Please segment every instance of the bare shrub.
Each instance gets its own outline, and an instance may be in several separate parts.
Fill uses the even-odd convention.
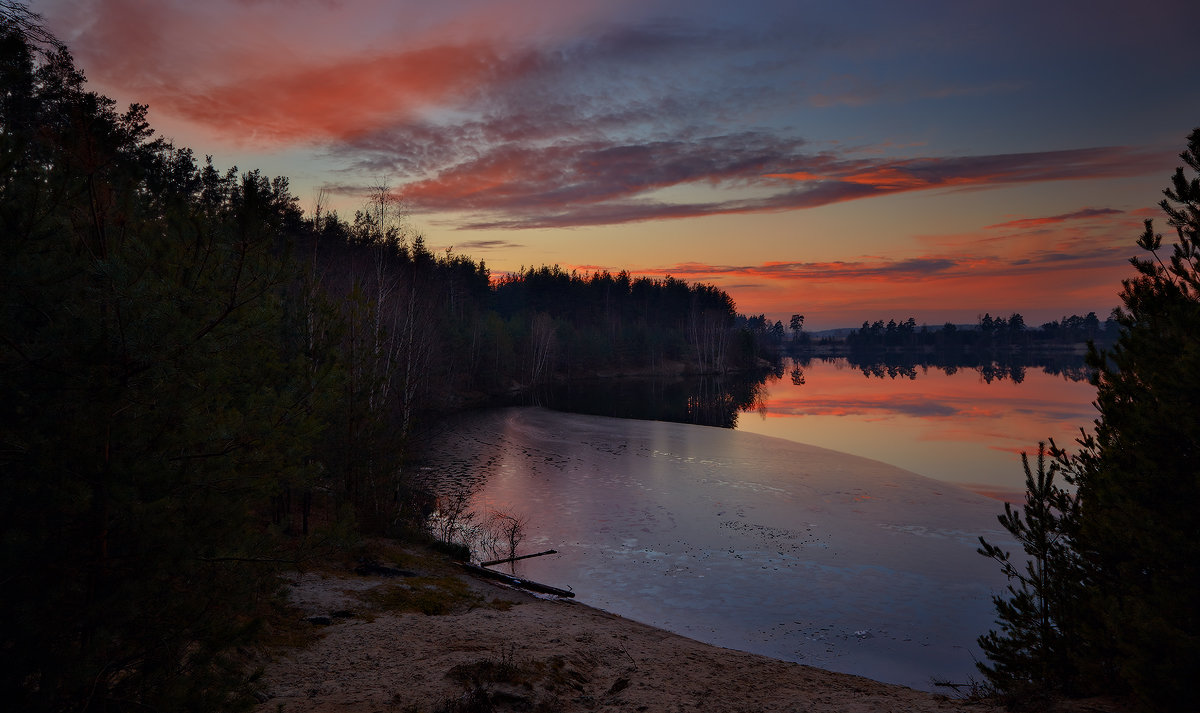
[[[524,539],[528,519],[524,516],[499,510],[491,510],[484,519],[470,507],[471,494],[465,490],[454,495],[438,497],[435,510],[428,519],[428,528],[431,534],[441,542],[466,546],[470,550],[472,559],[478,561],[485,559],[503,559],[515,557],[517,548]]]

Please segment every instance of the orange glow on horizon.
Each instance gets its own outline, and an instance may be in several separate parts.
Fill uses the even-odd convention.
[[[713,284],[732,293],[741,311],[785,315],[797,312],[809,314],[812,327],[856,326],[864,320],[916,317],[918,322],[939,325],[944,321],[971,321],[985,312],[999,314],[1022,313],[1030,327],[1075,312],[1083,314],[1093,310],[1104,316],[1117,303],[1121,280],[1131,275],[1125,251],[1116,249],[1112,258],[1093,260],[1091,255],[1081,255],[1075,260],[1057,258],[1031,263],[994,257],[914,258],[908,261],[836,262],[795,264],[777,262],[743,266],[711,266],[689,263],[652,269],[631,268],[631,275],[664,276]]]

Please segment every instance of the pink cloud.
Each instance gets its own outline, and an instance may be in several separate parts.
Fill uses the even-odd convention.
[[[1099,209],[1095,208],[1087,208],[1075,212],[1047,217],[1027,218],[1012,220],[987,226],[984,229],[1023,229],[1058,224],[1069,221],[1087,219],[1102,216],[1122,215],[1122,211],[1108,208]]]
[[[152,99],[161,107],[199,124],[224,127],[226,133],[272,143],[290,143],[351,138],[411,116],[423,108],[450,102],[455,98],[522,70],[523,57],[505,57],[496,47],[481,43],[468,45],[438,46],[355,58],[321,65],[272,68],[260,74],[213,86],[180,91],[165,90]]]
[[[512,0],[432,4],[370,0],[155,2],[147,0],[46,0],[92,78],[128,99],[149,103],[155,119],[166,114],[172,127],[196,127],[223,142],[275,150],[321,147],[322,158],[344,162],[347,172],[337,177],[349,195],[362,176],[388,176],[414,212],[444,216],[455,227],[478,229],[560,228],[719,215],[791,211],[905,192],[980,189],[1006,185],[1147,175],[1174,164],[1174,152],[1128,146],[970,155],[864,156],[863,150],[812,147],[780,123],[781,83],[806,77],[808,53],[785,28],[730,24],[722,12],[694,21],[660,18],[665,8],[636,2]],[[833,106],[857,106],[893,84],[843,67],[817,88]],[[1012,91],[1026,85],[1000,76],[968,87],[946,77],[913,77],[910,95],[942,97]],[[1065,214],[991,226],[1000,229],[1035,229],[1083,219],[1083,215]],[[679,199],[699,186],[702,199]]]
[[[459,227],[478,229],[549,228],[623,223],[711,215],[789,211],[911,191],[962,188],[1141,175],[1162,169],[1165,152],[1117,147],[1021,154],[887,160],[840,158],[829,153],[804,154],[803,142],[750,132],[689,140],[636,143],[593,140],[538,146],[506,143],[444,168],[432,167],[433,176],[401,185],[396,194],[421,212],[466,212]],[[717,185],[757,185],[778,190],[762,198],[686,203],[659,200],[653,195],[656,190],[704,182]],[[798,184],[793,188],[777,188],[780,179]],[[771,169],[789,165],[798,167],[785,171]]]
[[[821,169],[802,168],[796,171],[768,174],[769,178],[787,179],[805,182],[824,181],[865,186],[880,194],[922,189],[1099,178],[1138,175],[1161,170],[1163,165],[1169,165],[1166,152],[1141,150],[1129,147],[1098,147],[1094,148],[1039,152],[950,157],[922,157],[884,161],[850,160],[832,161]]]
[[[172,123],[187,122],[232,143],[274,147],[336,141],[407,121],[423,110],[452,106],[485,87],[501,84],[527,70],[538,35],[568,34],[613,5],[596,2],[558,3],[547,0],[505,0],[438,8],[425,3],[337,0],[289,3],[218,0],[196,3],[137,0],[95,0],[51,6],[48,22],[69,40],[80,64],[103,91],[127,100],[150,104],[152,111]]]

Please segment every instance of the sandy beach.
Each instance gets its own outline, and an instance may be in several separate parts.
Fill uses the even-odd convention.
[[[452,565],[416,555],[400,555],[398,576],[354,573],[348,566],[293,576],[287,588],[295,616],[316,634],[303,647],[277,647],[264,656],[259,713],[309,713],[389,711],[708,711],[713,713],[763,711],[915,712],[994,711],[994,707],[701,643],[568,600],[536,596],[457,571]],[[432,615],[409,609],[422,606],[408,595],[427,592],[449,608]]]
[[[525,408],[479,413],[451,433],[441,450],[455,459],[430,466],[459,483],[484,476],[489,487],[474,499],[477,508],[519,503],[537,511],[524,551],[567,550],[556,555],[522,561],[518,573],[553,586],[570,586],[582,601],[537,595],[473,576],[459,566],[422,550],[375,542],[347,559],[292,576],[286,588],[300,640],[270,650],[263,662],[259,713],[530,711],[839,711],[844,713],[1000,710],[992,704],[966,700],[969,691],[932,687],[939,661],[964,655],[950,643],[990,622],[956,621],[956,613],[987,600],[989,570],[973,550],[977,524],[992,520],[994,505],[977,495],[876,461],[778,439],[680,424],[637,422]],[[973,678],[959,669],[955,684]]]

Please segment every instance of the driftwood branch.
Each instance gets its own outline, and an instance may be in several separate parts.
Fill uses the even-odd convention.
[[[510,585],[533,591],[572,599],[575,596],[573,592],[538,583],[531,580],[520,578],[468,563],[459,563],[463,568],[476,575],[501,581]]]
[[[487,567],[499,564],[511,562],[552,554],[557,554],[557,550],[547,550],[547,551],[495,560],[483,562],[479,563],[481,567]]]

